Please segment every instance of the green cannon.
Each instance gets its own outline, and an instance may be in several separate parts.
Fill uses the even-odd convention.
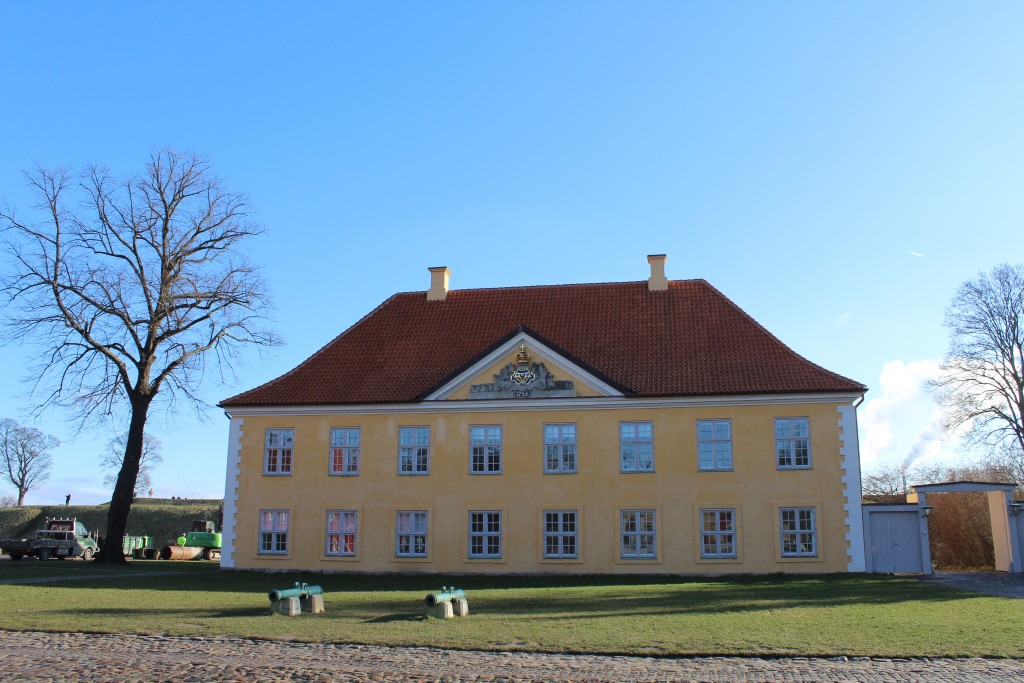
[[[425,603],[428,607],[432,607],[442,602],[446,602],[450,603],[454,600],[465,599],[466,597],[465,593],[462,589],[458,589],[454,587],[446,587],[442,586],[440,592],[428,594],[425,599]]]
[[[305,583],[295,582],[295,587],[290,589],[273,590],[269,592],[268,596],[271,602],[277,602],[283,599],[294,598],[305,599],[315,595],[322,595],[323,591],[322,587],[318,585],[309,585]]]

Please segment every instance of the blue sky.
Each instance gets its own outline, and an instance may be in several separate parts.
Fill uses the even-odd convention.
[[[101,162],[121,175],[140,171],[150,149],[166,146],[205,154],[230,188],[247,193],[268,233],[253,245],[253,257],[264,264],[276,301],[275,321],[288,345],[239,369],[237,381],[203,387],[209,405],[286,372],[393,293],[427,289],[429,266],[448,265],[456,288],[646,279],[648,253],[667,253],[670,279],[705,278],[806,358],[872,387],[860,411],[865,468],[915,457],[950,458],[955,445],[938,440],[932,407],[918,387],[947,349],[942,312],[958,283],[1000,262],[1024,262],[1024,5],[1019,3],[869,2],[235,3],[0,3],[0,196],[21,214],[31,209],[22,171]],[[96,467],[109,427],[78,434],[56,411],[29,419],[22,366],[30,347],[0,347],[0,413],[59,436],[52,480],[27,501],[97,503],[110,498]],[[228,420],[214,407],[201,423],[189,412],[151,426],[164,443],[164,462],[155,473],[156,495],[220,496],[223,489]]]

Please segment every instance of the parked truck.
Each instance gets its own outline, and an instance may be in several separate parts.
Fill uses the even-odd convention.
[[[43,528],[37,531],[35,538],[12,539],[0,540],[0,549],[11,557],[14,562],[28,556],[33,556],[42,561],[55,557],[59,559],[70,557],[90,560],[99,550],[94,533],[90,533],[82,523],[73,518],[48,519],[45,520]]]

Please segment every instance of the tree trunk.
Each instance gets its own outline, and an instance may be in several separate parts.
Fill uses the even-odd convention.
[[[21,508],[24,504],[24,500],[27,490],[19,487],[18,490],[18,497],[17,506]]]
[[[134,396],[131,399],[132,410],[123,463],[119,472],[109,507],[106,538],[96,560],[108,564],[121,564],[126,563],[122,548],[129,515],[134,498],[134,491],[140,468],[143,449],[144,430],[151,398]]]

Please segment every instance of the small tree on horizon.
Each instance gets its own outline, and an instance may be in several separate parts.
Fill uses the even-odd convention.
[[[59,440],[34,428],[23,426],[13,419],[3,418],[0,422],[0,463],[3,479],[12,484],[17,492],[16,504],[19,508],[24,505],[24,498],[28,492],[49,480],[52,464],[51,450],[59,446]]]
[[[143,448],[134,493],[136,497],[144,496],[153,486],[153,469],[164,461],[161,453],[162,445],[159,439],[150,433],[145,433],[143,440]],[[100,456],[99,461],[100,469],[105,472],[103,481],[106,485],[114,488],[126,448],[126,435],[122,434],[111,439],[106,445],[106,449]]]

